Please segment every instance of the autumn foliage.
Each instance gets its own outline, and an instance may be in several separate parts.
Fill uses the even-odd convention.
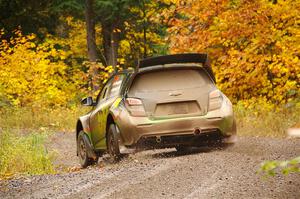
[[[5,98],[14,105],[42,104],[45,105],[64,104],[69,101],[70,98],[74,98],[76,94],[76,91],[80,86],[78,81],[80,72],[75,69],[71,69],[64,61],[68,57],[68,52],[60,49],[55,48],[55,42],[49,37],[46,43],[36,44],[34,34],[24,36],[19,30],[14,32],[15,36],[8,41],[3,39],[0,48],[1,53],[0,68],[1,93],[3,98]]]
[[[221,90],[229,96],[236,102],[240,100],[245,100],[249,103],[257,103],[258,99],[267,103],[278,104],[293,101],[300,96],[300,1],[296,0],[278,1],[274,2],[265,0],[218,0],[196,1],[177,2],[176,12],[177,18],[173,18],[170,23],[172,26],[169,30],[170,49],[172,53],[187,52],[208,52],[212,60],[213,69],[216,74],[218,84]]]
[[[80,98],[90,92],[92,83],[98,81],[99,86],[106,80],[113,71],[112,67],[105,67],[99,63],[92,63],[86,62],[86,47],[84,23],[70,17],[65,20],[71,29],[67,38],[61,38],[48,34],[46,39],[41,42],[35,34],[23,35],[20,28],[13,32],[13,36],[5,40],[5,33],[3,29],[0,34],[0,59],[0,105],[27,106],[37,107],[70,106],[77,104]],[[93,77],[93,71],[96,68],[99,74]]]
[[[277,104],[299,103],[300,87],[300,0],[273,1],[261,0],[213,0],[199,1],[189,0],[185,1],[171,0],[165,0],[147,4],[147,12],[144,17],[142,10],[131,9],[138,17],[135,25],[132,21],[125,21],[122,31],[123,38],[120,42],[118,59],[120,66],[134,68],[135,59],[146,54],[200,52],[207,52],[212,60],[213,69],[216,75],[218,87],[236,103],[241,102],[247,106],[259,103],[268,104]],[[71,17],[65,17],[60,19],[65,28],[61,28],[55,36],[44,32],[44,39],[38,38],[36,34],[22,34],[22,28],[16,29],[13,33],[9,33],[10,38],[4,35],[5,30],[1,30],[0,37],[0,103],[18,106],[34,105],[51,106],[56,105],[63,106],[77,103],[82,96],[89,94],[95,95],[105,81],[115,69],[98,61],[94,63],[88,62],[86,42],[86,35],[85,22]],[[143,42],[144,35],[141,29],[148,22],[157,26],[145,27],[147,43]],[[96,44],[99,48],[99,53],[101,54],[102,37],[97,37]],[[163,2],[170,9],[162,9],[156,8]],[[101,34],[102,28],[96,24],[96,34]],[[165,30],[168,32],[168,36],[163,39],[164,34],[157,34]],[[168,23],[168,27],[162,25]]]

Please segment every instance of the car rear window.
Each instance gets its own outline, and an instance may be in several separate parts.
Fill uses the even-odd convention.
[[[174,69],[170,70],[154,71],[146,73],[143,73],[136,76],[130,89],[131,92],[145,92],[154,91],[182,89],[200,87],[204,86],[207,84],[211,84],[212,82],[208,76],[203,70],[185,69]]]

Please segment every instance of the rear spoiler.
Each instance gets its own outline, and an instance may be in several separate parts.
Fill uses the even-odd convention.
[[[145,68],[160,65],[170,64],[181,63],[193,63],[202,64],[207,73],[210,75],[214,82],[216,82],[214,74],[211,67],[209,59],[207,54],[194,53],[191,53],[187,54],[176,54],[172,55],[160,56],[152,57],[139,60],[138,65],[138,69],[141,68]]]

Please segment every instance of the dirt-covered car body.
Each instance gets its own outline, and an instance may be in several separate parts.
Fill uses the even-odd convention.
[[[93,106],[92,110],[86,115],[80,117],[77,123],[76,134],[78,139],[80,132],[84,133],[88,148],[88,154],[90,157],[98,155],[107,149],[112,144],[118,145],[117,148],[118,152],[125,148],[132,148],[138,146],[165,147],[174,147],[183,145],[194,146],[198,145],[202,141],[211,138],[214,140],[222,138],[226,138],[236,134],[236,130],[232,107],[230,100],[220,91],[215,87],[215,79],[207,58],[207,54],[179,54],[149,58],[141,61],[138,70],[130,72],[126,71],[114,74],[107,82],[100,92],[95,102],[90,97],[86,98],[82,101],[84,105]],[[107,141],[109,129],[113,124],[112,136],[114,138],[112,142]]]

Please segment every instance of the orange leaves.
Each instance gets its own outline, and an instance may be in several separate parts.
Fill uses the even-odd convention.
[[[188,18],[173,20],[173,26],[169,30],[174,30],[182,28],[189,31],[178,31],[174,32],[170,31],[171,49],[172,52],[208,52],[212,60],[213,68],[216,74],[218,84],[221,89],[234,100],[245,100],[265,97],[266,100],[278,103],[285,103],[290,99],[294,99],[300,96],[300,81],[299,77],[300,69],[300,17],[300,1],[279,1],[276,5],[265,0],[245,1],[207,0],[209,1],[194,1],[190,4],[181,5],[177,4],[178,15],[188,16]],[[191,29],[185,29],[188,27],[194,27]]]

